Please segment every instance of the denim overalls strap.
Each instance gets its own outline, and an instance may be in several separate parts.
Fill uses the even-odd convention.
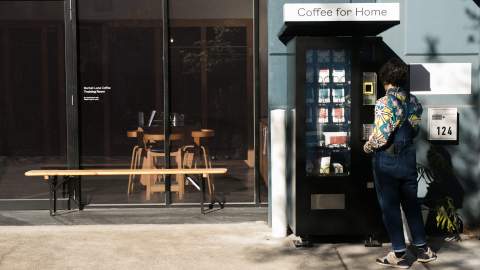
[[[402,108],[404,112],[402,121],[400,125],[391,135],[394,138],[390,138],[390,146],[386,148],[391,152],[392,150],[395,152],[397,153],[407,146],[413,144],[414,130],[409,121],[410,97],[408,94],[403,104],[394,94],[388,94],[398,100],[399,104],[401,104]],[[396,149],[393,150],[392,147]]]

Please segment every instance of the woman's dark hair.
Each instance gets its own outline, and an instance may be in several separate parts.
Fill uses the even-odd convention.
[[[380,81],[383,85],[387,84],[391,84],[395,86],[405,87],[407,82],[407,76],[408,68],[406,64],[398,58],[394,57],[396,58],[392,58],[382,66],[379,72]]]

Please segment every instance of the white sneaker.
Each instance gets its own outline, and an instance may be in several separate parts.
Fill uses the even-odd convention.
[[[409,269],[410,265],[406,259],[407,257],[407,253],[405,253],[402,257],[398,258],[397,258],[395,254],[392,250],[384,257],[378,258],[376,259],[376,263],[380,265],[393,267],[396,268]]]
[[[427,263],[433,261],[437,259],[437,255],[432,251],[430,247],[427,247],[427,249],[419,248],[417,248],[417,260],[418,262]]]

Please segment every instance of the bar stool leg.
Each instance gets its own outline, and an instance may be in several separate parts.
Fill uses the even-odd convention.
[[[141,166],[142,162],[142,158],[143,148],[139,147],[138,147],[136,152],[134,165],[133,169],[135,170],[139,168]],[[135,179],[138,179],[139,176],[135,174],[132,177],[132,181],[131,192],[133,192],[135,183]]]
[[[138,169],[141,165],[141,161],[143,150],[143,148],[139,147],[138,146],[135,158],[134,168],[133,168],[134,170]],[[135,178],[138,178],[138,175],[134,174],[132,179],[134,182]]]
[[[133,149],[131,159],[130,170],[134,169],[135,163],[136,162],[137,150],[138,146],[135,146]],[[132,191],[133,186],[132,185],[132,181],[133,175],[131,174],[130,173],[129,178],[127,191],[127,195],[131,195],[130,194],[133,190]]]
[[[212,194],[215,194],[215,188],[214,177],[212,174],[211,182],[209,182],[209,184],[211,187]],[[210,159],[208,160],[209,166],[209,168],[212,168],[212,164]]]
[[[204,162],[205,164],[205,168],[211,168],[211,162],[209,161],[209,157],[205,147],[201,145],[201,149],[203,153]],[[208,173],[207,175],[207,180],[209,192],[210,199],[213,200],[213,195],[214,189],[211,177],[213,178],[213,176],[210,176]]]

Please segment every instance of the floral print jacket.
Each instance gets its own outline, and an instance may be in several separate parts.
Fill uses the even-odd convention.
[[[410,94],[409,104],[407,113],[407,108],[406,103],[408,93],[401,88],[394,87],[388,89],[386,95],[378,100],[377,101],[375,107],[375,119],[373,132],[364,146],[364,151],[367,153],[371,153],[381,148],[387,144],[389,138],[394,131],[401,126],[406,118],[408,120],[415,131],[415,135],[418,134],[419,126],[423,109],[416,96]],[[408,115],[405,118],[405,112]]]

